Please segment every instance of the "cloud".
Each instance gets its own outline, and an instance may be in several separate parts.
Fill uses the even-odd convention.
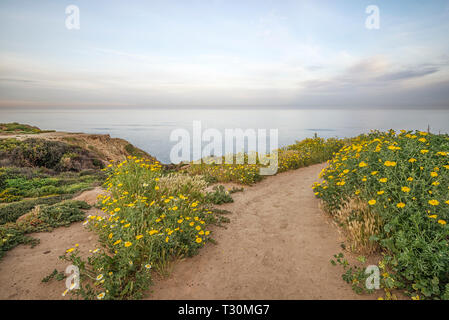
[[[383,72],[388,69],[389,65],[388,60],[383,56],[373,56],[375,57],[370,57],[362,60],[356,63],[348,68],[345,73],[349,76],[354,76],[358,77],[367,76],[372,76],[379,73]]]
[[[309,71],[313,71],[322,70],[324,67],[321,65],[312,65],[304,67]]]
[[[36,81],[24,79],[2,78],[0,78],[0,82],[5,82],[22,83],[31,83]]]
[[[391,86],[393,82],[399,85],[405,81],[412,79],[422,78],[436,73],[444,68],[444,64],[436,64],[432,65],[426,64],[419,64],[400,67],[396,67],[385,56],[376,56],[360,60],[352,65],[333,76],[326,79],[314,79],[306,81],[300,83],[299,86],[308,90],[332,92],[337,90],[363,88],[377,89],[381,87]]]
[[[385,55],[377,55],[365,58],[358,58],[343,50],[333,55],[319,47],[303,45],[307,50],[300,51],[297,57],[290,55],[279,60],[253,59],[237,55],[204,53],[186,58],[166,55],[150,55],[111,49],[95,48],[81,53],[89,58],[90,64],[81,68],[62,62],[15,55],[0,55],[0,71],[3,76],[0,80],[0,106],[31,106],[33,102],[37,106],[108,106],[124,107],[129,106],[163,107],[168,106],[260,106],[346,106],[350,104],[363,106],[377,96],[395,97],[389,103],[400,105],[409,100],[402,96],[411,94],[404,89],[413,81],[413,88],[418,89],[436,82],[434,75],[441,74],[442,80],[448,79],[444,72],[447,68],[447,58],[434,63],[401,65]],[[438,96],[434,103],[426,99],[427,104],[443,104],[446,96],[438,90]]]
[[[389,81],[402,80],[406,79],[422,77],[431,74],[435,73],[439,71],[439,68],[435,67],[420,68],[419,66],[414,68],[412,67],[406,70],[405,70],[389,73],[377,78],[378,81]]]

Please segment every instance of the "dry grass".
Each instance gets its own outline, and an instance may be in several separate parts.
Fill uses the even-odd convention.
[[[369,240],[371,236],[378,234],[380,232],[381,224],[380,217],[375,213],[369,209],[367,204],[356,198],[353,198],[348,201],[338,210],[330,213],[336,222],[341,228],[351,251],[361,254],[369,255],[378,251],[379,247],[377,243]],[[323,209],[328,212],[325,207],[323,205]]]
[[[161,177],[158,184],[162,190],[170,194],[176,194],[176,195],[180,193],[185,194],[191,194],[189,193],[198,194],[204,194],[208,185],[201,175],[191,176],[186,174],[176,173],[171,173]]]

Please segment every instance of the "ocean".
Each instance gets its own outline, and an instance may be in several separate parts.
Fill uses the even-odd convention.
[[[355,110],[351,109],[313,110],[302,109],[298,110],[284,109],[276,110],[228,110],[160,109],[94,110],[0,110],[0,122],[19,122],[37,126],[42,129],[50,129],[61,131],[109,134],[113,137],[123,138],[157,158],[164,163],[170,163],[170,151],[177,142],[170,140],[170,135],[173,130],[182,129],[192,132],[193,121],[201,121],[202,129],[214,128],[224,133],[224,129],[278,129],[278,141],[280,147],[293,143],[298,140],[317,135],[324,138],[335,137],[350,137],[369,132],[373,129],[385,130],[392,129],[398,130],[402,129],[409,130],[415,129],[426,130],[429,125],[432,133],[449,133],[449,110]]]

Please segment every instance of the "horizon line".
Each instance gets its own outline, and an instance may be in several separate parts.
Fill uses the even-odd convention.
[[[449,110],[449,105],[445,106],[365,106],[361,107],[351,106],[290,106],[286,105],[282,106],[251,106],[247,105],[237,106],[150,106],[99,106],[92,105],[88,106],[84,105],[84,106],[16,106],[0,106],[0,111],[31,110],[72,111],[77,110],[126,110],[261,110],[305,110],[356,110],[405,110]]]

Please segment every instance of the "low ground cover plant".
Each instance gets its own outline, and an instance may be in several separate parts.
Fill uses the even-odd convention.
[[[11,222],[0,225],[0,260],[7,251],[20,244],[30,244],[33,246],[37,244],[38,240],[26,235],[29,233],[35,232],[50,231],[54,228],[69,225],[73,222],[84,220],[85,216],[84,210],[91,208],[85,201],[79,201],[70,200],[51,205],[41,205],[36,207],[31,211],[22,219],[15,222]]]
[[[91,170],[85,170],[81,172],[66,172],[60,173],[33,168],[4,167],[0,169],[0,203],[9,203],[19,201],[25,198],[34,198],[48,196],[73,194],[87,190],[96,185],[100,184],[104,177],[99,171]]]
[[[18,122],[15,122],[11,123],[0,123],[0,133],[7,134],[35,134],[55,131],[53,130],[42,130],[37,127],[24,124],[16,123]]]
[[[27,213],[38,205],[51,205],[55,204],[72,197],[72,195],[60,195],[56,196],[47,196],[39,198],[33,199],[26,199],[21,201],[10,203],[0,204],[0,224],[11,222],[15,222],[19,217]]]
[[[449,217],[449,136],[423,132],[402,131],[398,133],[392,131],[386,132],[374,132],[353,139],[335,155],[321,174],[322,181],[313,186],[316,196],[322,200],[324,209],[334,216],[349,236],[350,248],[356,250],[380,251],[383,255],[382,265],[386,266],[390,289],[401,289],[411,296],[423,298],[449,299],[449,229],[447,224]]]
[[[103,172],[96,170],[84,170],[80,172],[64,172],[60,173],[44,168],[34,168],[2,167],[0,170],[0,224],[11,222],[15,222],[19,217],[27,213],[38,205],[51,205],[71,198],[77,193],[90,189],[95,186],[101,184],[105,177]]]

